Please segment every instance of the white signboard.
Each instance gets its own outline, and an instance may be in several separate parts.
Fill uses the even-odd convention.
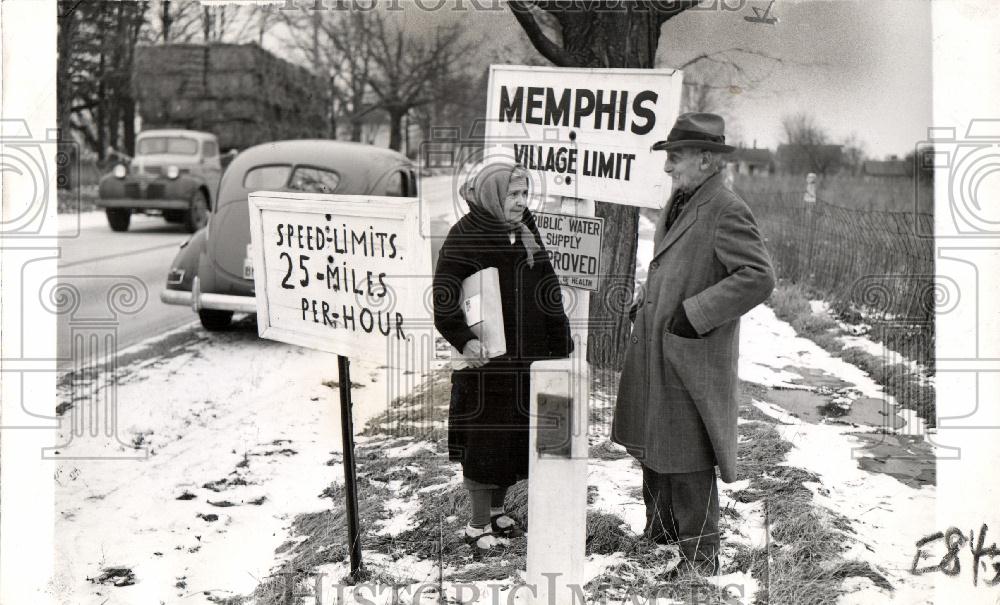
[[[603,233],[604,219],[559,213],[537,212],[534,215],[536,224],[561,285],[595,291],[599,290],[600,256]]]
[[[670,179],[663,171],[664,153],[649,150],[654,142],[665,139],[678,114],[683,78],[682,72],[670,69],[578,69],[493,65],[490,71],[486,127],[487,155],[512,159],[531,170],[539,193],[657,208],[661,208],[669,197]]]
[[[428,303],[432,272],[429,245],[420,235],[429,231],[421,226],[418,200],[409,198],[294,193],[255,192],[249,196],[252,258],[260,337],[387,364],[387,353],[410,349],[428,331],[432,316]]]

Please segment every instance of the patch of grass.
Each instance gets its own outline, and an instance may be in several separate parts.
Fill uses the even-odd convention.
[[[741,438],[737,463],[737,475],[742,478],[749,477],[759,477],[766,471],[776,466],[783,461],[786,454],[791,448],[791,444],[781,439],[773,425],[766,422],[741,423],[738,427],[738,433]]]
[[[690,569],[680,569],[677,576],[665,577],[664,569],[671,560],[662,550],[657,552],[660,561],[658,565],[650,566],[630,561],[613,567],[587,584],[585,589],[592,603],[644,603],[648,602],[687,603],[696,603],[710,605],[721,605],[726,603],[719,589],[711,584],[708,580]]]
[[[749,573],[754,577],[760,579],[765,577],[767,568],[767,553],[765,549],[754,549],[744,544],[734,544],[729,566],[722,570],[723,574],[740,572],[745,573]]]
[[[732,563],[736,570],[749,571],[760,582],[757,603],[801,603],[834,604],[842,593],[841,582],[850,575],[875,576],[887,584],[886,580],[866,563],[842,559],[845,548],[845,533],[854,533],[848,518],[812,504],[813,493],[803,484],[819,481],[819,477],[810,471],[782,464],[791,446],[769,422],[748,422],[738,426],[742,438],[738,460],[738,476],[749,481],[748,488],[733,493],[731,497],[740,502],[762,501],[771,538],[770,548],[765,552],[754,552],[745,547],[738,547]]]
[[[364,436],[384,435],[396,437],[409,436],[434,441],[446,436],[446,425],[451,394],[450,369],[444,368],[433,373],[431,377],[405,396],[394,399],[386,411],[368,421],[360,434]]]
[[[97,209],[96,202],[98,196],[97,185],[90,186],[81,186],[74,190],[69,190],[59,189],[57,192],[57,214],[68,214],[91,211]]]
[[[511,539],[500,553],[481,563],[473,562],[471,550],[460,534],[469,516],[468,495],[460,480],[459,466],[446,460],[443,434],[435,440],[436,451],[423,451],[410,458],[390,458],[384,454],[390,448],[414,442],[412,437],[402,437],[395,423],[387,429],[384,417],[369,424],[371,438],[356,451],[363,552],[384,554],[394,560],[408,555],[440,564],[446,571],[445,582],[508,581],[519,585],[526,563],[526,538]],[[748,571],[760,581],[762,593],[758,602],[835,603],[844,577],[864,575],[880,586],[887,581],[867,564],[843,560],[844,534],[852,531],[849,520],[812,504],[812,492],[803,484],[819,480],[815,474],[783,464],[790,447],[769,419],[750,404],[751,398],[767,399],[767,388],[742,382],[740,417],[751,420],[740,425],[739,478],[749,480],[749,486],[733,497],[742,502],[762,501],[772,528],[772,545],[768,551],[737,545],[725,572]],[[670,598],[684,602],[723,603],[723,595],[704,578],[689,570],[682,570],[677,577],[665,578],[664,572],[677,563],[676,548],[655,545],[632,532],[619,516],[597,511],[587,511],[587,554],[623,553],[624,562],[612,566],[584,588],[590,601],[603,598]],[[334,481],[323,493],[332,498],[330,509],[299,515],[292,524],[293,539],[282,546],[284,564],[250,596],[259,605],[284,605],[291,591],[308,594],[316,566],[344,562],[348,557],[346,518],[342,503],[344,486]],[[393,514],[383,506],[392,498],[417,500],[411,528],[393,537],[377,533],[379,522]],[[506,498],[506,512],[527,530],[528,526],[527,481],[512,485]],[[443,416],[447,414],[447,397],[434,398],[434,386],[425,386],[423,401],[419,395],[393,404],[390,411],[409,412],[431,400]],[[411,578],[398,578],[375,566],[369,572],[383,584],[405,584]],[[446,372],[433,378],[439,388],[446,384]],[[641,487],[633,487],[629,494],[641,501]],[[388,484],[400,480],[403,486],[390,492]],[[249,601],[233,600],[233,605]]]
[[[608,440],[604,440],[599,443],[589,448],[589,457],[592,459],[606,460],[610,461],[619,460],[630,456],[624,448]]]
[[[837,323],[832,317],[813,313],[806,290],[802,286],[794,284],[780,284],[772,293],[769,302],[777,317],[791,324],[799,334],[807,336],[822,335],[837,327]]]
[[[609,554],[626,551],[634,544],[636,537],[632,532],[626,529],[625,522],[617,515],[593,511],[587,511],[587,520],[586,554]]]

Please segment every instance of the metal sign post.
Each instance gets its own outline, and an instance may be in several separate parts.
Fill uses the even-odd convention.
[[[350,361],[346,356],[338,355],[338,370],[343,451],[343,461],[345,484],[345,493],[348,527],[348,539],[350,558],[350,577],[357,579],[358,573],[363,567],[359,530],[360,526],[359,521],[356,478],[354,455],[353,422],[350,373],[349,369]]]
[[[418,329],[429,322],[422,298],[430,287],[430,249],[422,235],[429,231],[416,199],[373,196],[337,195],[291,192],[253,192],[248,201],[251,236],[250,249],[256,293],[258,333],[261,337],[337,354],[350,574],[356,582],[364,579],[365,572],[362,561],[350,375],[350,358],[386,363],[386,352],[398,349],[412,351],[397,368],[400,373],[424,368],[422,352],[417,346]]]

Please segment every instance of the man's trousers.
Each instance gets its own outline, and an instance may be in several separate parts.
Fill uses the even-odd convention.
[[[647,520],[644,536],[660,543],[674,543],[678,545],[684,558],[697,565],[716,564],[719,548],[719,500],[714,467],[705,470],[686,473],[659,473],[643,465],[643,492]]]

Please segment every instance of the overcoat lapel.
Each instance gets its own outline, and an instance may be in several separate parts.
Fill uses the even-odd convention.
[[[656,228],[654,237],[655,243],[653,259],[660,255],[675,242],[679,239],[681,235],[695,223],[697,219],[699,206],[711,200],[719,188],[723,186],[723,176],[721,172],[706,180],[704,184],[699,188],[678,217],[675,224],[668,233],[664,233],[666,217],[669,211],[670,205],[664,208],[657,219]]]

